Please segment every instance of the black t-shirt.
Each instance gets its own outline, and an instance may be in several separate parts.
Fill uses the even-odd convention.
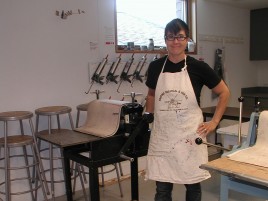
[[[206,63],[202,61],[197,60],[191,56],[187,56],[186,60],[187,68],[188,73],[195,93],[198,104],[200,105],[200,95],[202,88],[204,85],[211,89],[213,88],[220,83],[221,79],[210,66]],[[162,57],[150,63],[148,70],[148,75],[147,79],[146,84],[149,88],[154,89],[156,88],[157,81],[161,71],[164,63],[167,56]],[[167,59],[167,61],[163,70],[163,72],[168,72],[172,73],[176,72],[180,72],[181,70],[184,66],[185,60],[175,64]]]

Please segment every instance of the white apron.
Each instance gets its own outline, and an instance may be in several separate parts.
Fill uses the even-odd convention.
[[[195,140],[198,136],[196,132],[198,126],[203,120],[202,112],[196,100],[195,94],[187,71],[186,58],[185,56],[185,65],[181,72],[171,73],[163,72],[167,59],[165,61],[159,76],[155,92],[155,101],[154,122],[152,130],[147,158],[147,168],[145,178],[158,181],[182,184],[191,184],[200,182],[210,177],[209,172],[199,168],[200,165],[208,162],[208,157],[207,146],[203,145],[196,145]]]

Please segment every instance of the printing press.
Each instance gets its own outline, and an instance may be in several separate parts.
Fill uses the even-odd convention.
[[[42,136],[42,139],[59,146],[63,151],[65,171],[67,201],[73,201],[72,195],[70,163],[71,160],[81,164],[89,168],[89,200],[96,201],[100,200],[99,191],[99,186],[98,167],[116,163],[126,160],[130,160],[131,176],[131,200],[139,200],[138,196],[138,158],[147,155],[150,134],[149,125],[153,120],[153,115],[148,113],[143,113],[143,106],[133,101],[132,102],[109,100],[95,100],[89,103],[87,119],[85,125],[67,133],[55,136],[52,135]]]
[[[200,168],[216,172],[221,174],[220,201],[229,201],[229,190],[237,191],[246,194],[262,198],[266,200],[268,199],[268,151],[267,145],[268,141],[268,111],[259,112],[258,108],[251,115],[249,123],[248,131],[246,140],[242,143],[241,140],[241,120],[238,125],[238,144],[231,149],[221,148],[227,151],[221,156],[221,158],[214,160],[200,166]],[[197,138],[196,143],[198,144],[202,144],[201,140]],[[204,142],[205,145],[215,146],[215,145]],[[242,108],[240,104],[240,118]],[[217,148],[221,147],[216,145]]]

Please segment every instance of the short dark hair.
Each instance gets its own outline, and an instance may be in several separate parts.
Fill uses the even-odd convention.
[[[179,33],[182,30],[184,30],[187,37],[189,37],[189,28],[187,24],[182,20],[178,18],[174,19],[167,24],[165,28],[165,33],[164,33],[165,35],[163,36],[166,36],[168,32],[175,34]]]

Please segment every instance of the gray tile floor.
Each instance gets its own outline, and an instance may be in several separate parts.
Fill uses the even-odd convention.
[[[122,199],[120,196],[119,188],[117,183],[103,187],[100,188],[100,193],[101,201],[130,201],[131,199],[130,179],[125,179],[122,183],[123,191],[124,195]],[[220,175],[212,172],[211,174],[212,176],[211,178],[203,182],[202,183],[202,193],[203,191],[202,201],[219,201],[220,183]],[[140,201],[153,201],[155,190],[155,183],[152,181],[145,181],[141,175],[139,178],[139,195]],[[232,191],[231,190],[229,197],[229,201],[265,201],[261,199],[247,195]],[[185,189],[183,185],[175,185],[173,192],[173,201],[184,201],[185,195]],[[76,192],[74,196],[74,201],[84,201],[83,194],[80,192]],[[56,201],[66,201],[66,197],[63,196],[56,199]]]

